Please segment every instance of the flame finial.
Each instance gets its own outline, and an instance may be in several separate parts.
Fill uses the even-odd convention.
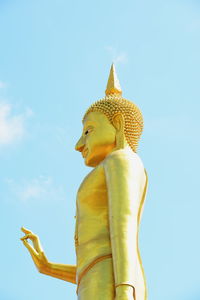
[[[122,92],[119,81],[117,77],[117,76],[114,64],[112,64],[110,71],[110,72],[107,85],[106,90],[105,92],[106,96],[113,95],[113,94],[121,96],[122,94]]]

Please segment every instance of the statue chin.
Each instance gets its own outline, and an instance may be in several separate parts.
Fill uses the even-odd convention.
[[[93,153],[93,155],[89,153],[87,155],[85,158],[85,165],[91,167],[96,167],[109,155],[112,151],[110,150],[107,154],[107,151],[103,151],[105,152],[100,154],[102,155],[94,155]]]
[[[99,164],[98,160],[94,158],[86,157],[85,160],[85,165],[89,167],[95,167]]]

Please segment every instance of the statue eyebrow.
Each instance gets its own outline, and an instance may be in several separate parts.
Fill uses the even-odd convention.
[[[84,129],[90,126],[94,126],[95,124],[95,122],[93,121],[86,121],[83,127],[83,129]]]

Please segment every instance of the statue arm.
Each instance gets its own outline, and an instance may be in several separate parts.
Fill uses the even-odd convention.
[[[75,265],[71,265],[61,264],[49,262],[49,265],[40,270],[40,273],[42,273],[59,279],[76,284],[76,267]]]
[[[25,236],[21,238],[22,241],[24,245],[28,250],[31,256],[36,267],[40,273],[44,274],[76,284],[76,266],[74,265],[70,265],[60,264],[49,262],[45,255],[43,250],[38,236],[29,230],[25,228],[21,227],[23,228],[21,229],[25,235]],[[28,241],[28,240],[32,241],[33,245],[33,247]]]
[[[109,211],[109,215],[110,233],[112,252],[116,291],[117,291],[120,286],[119,290],[125,286],[133,288],[133,293],[134,295],[137,279],[137,274],[136,274],[138,254],[138,247],[137,243],[139,220],[139,213],[141,200],[145,185],[146,179],[143,166],[137,155],[129,155],[122,150],[117,150],[107,157],[105,161],[104,166],[108,191]]]

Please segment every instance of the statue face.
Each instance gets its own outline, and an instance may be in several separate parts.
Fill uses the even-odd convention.
[[[83,123],[83,132],[81,137],[76,145],[76,150],[81,152],[87,166],[95,167],[102,161],[103,161],[108,154],[113,150],[116,145],[116,130],[114,126],[110,123],[108,119],[103,113],[99,112],[92,112],[88,114]]]

